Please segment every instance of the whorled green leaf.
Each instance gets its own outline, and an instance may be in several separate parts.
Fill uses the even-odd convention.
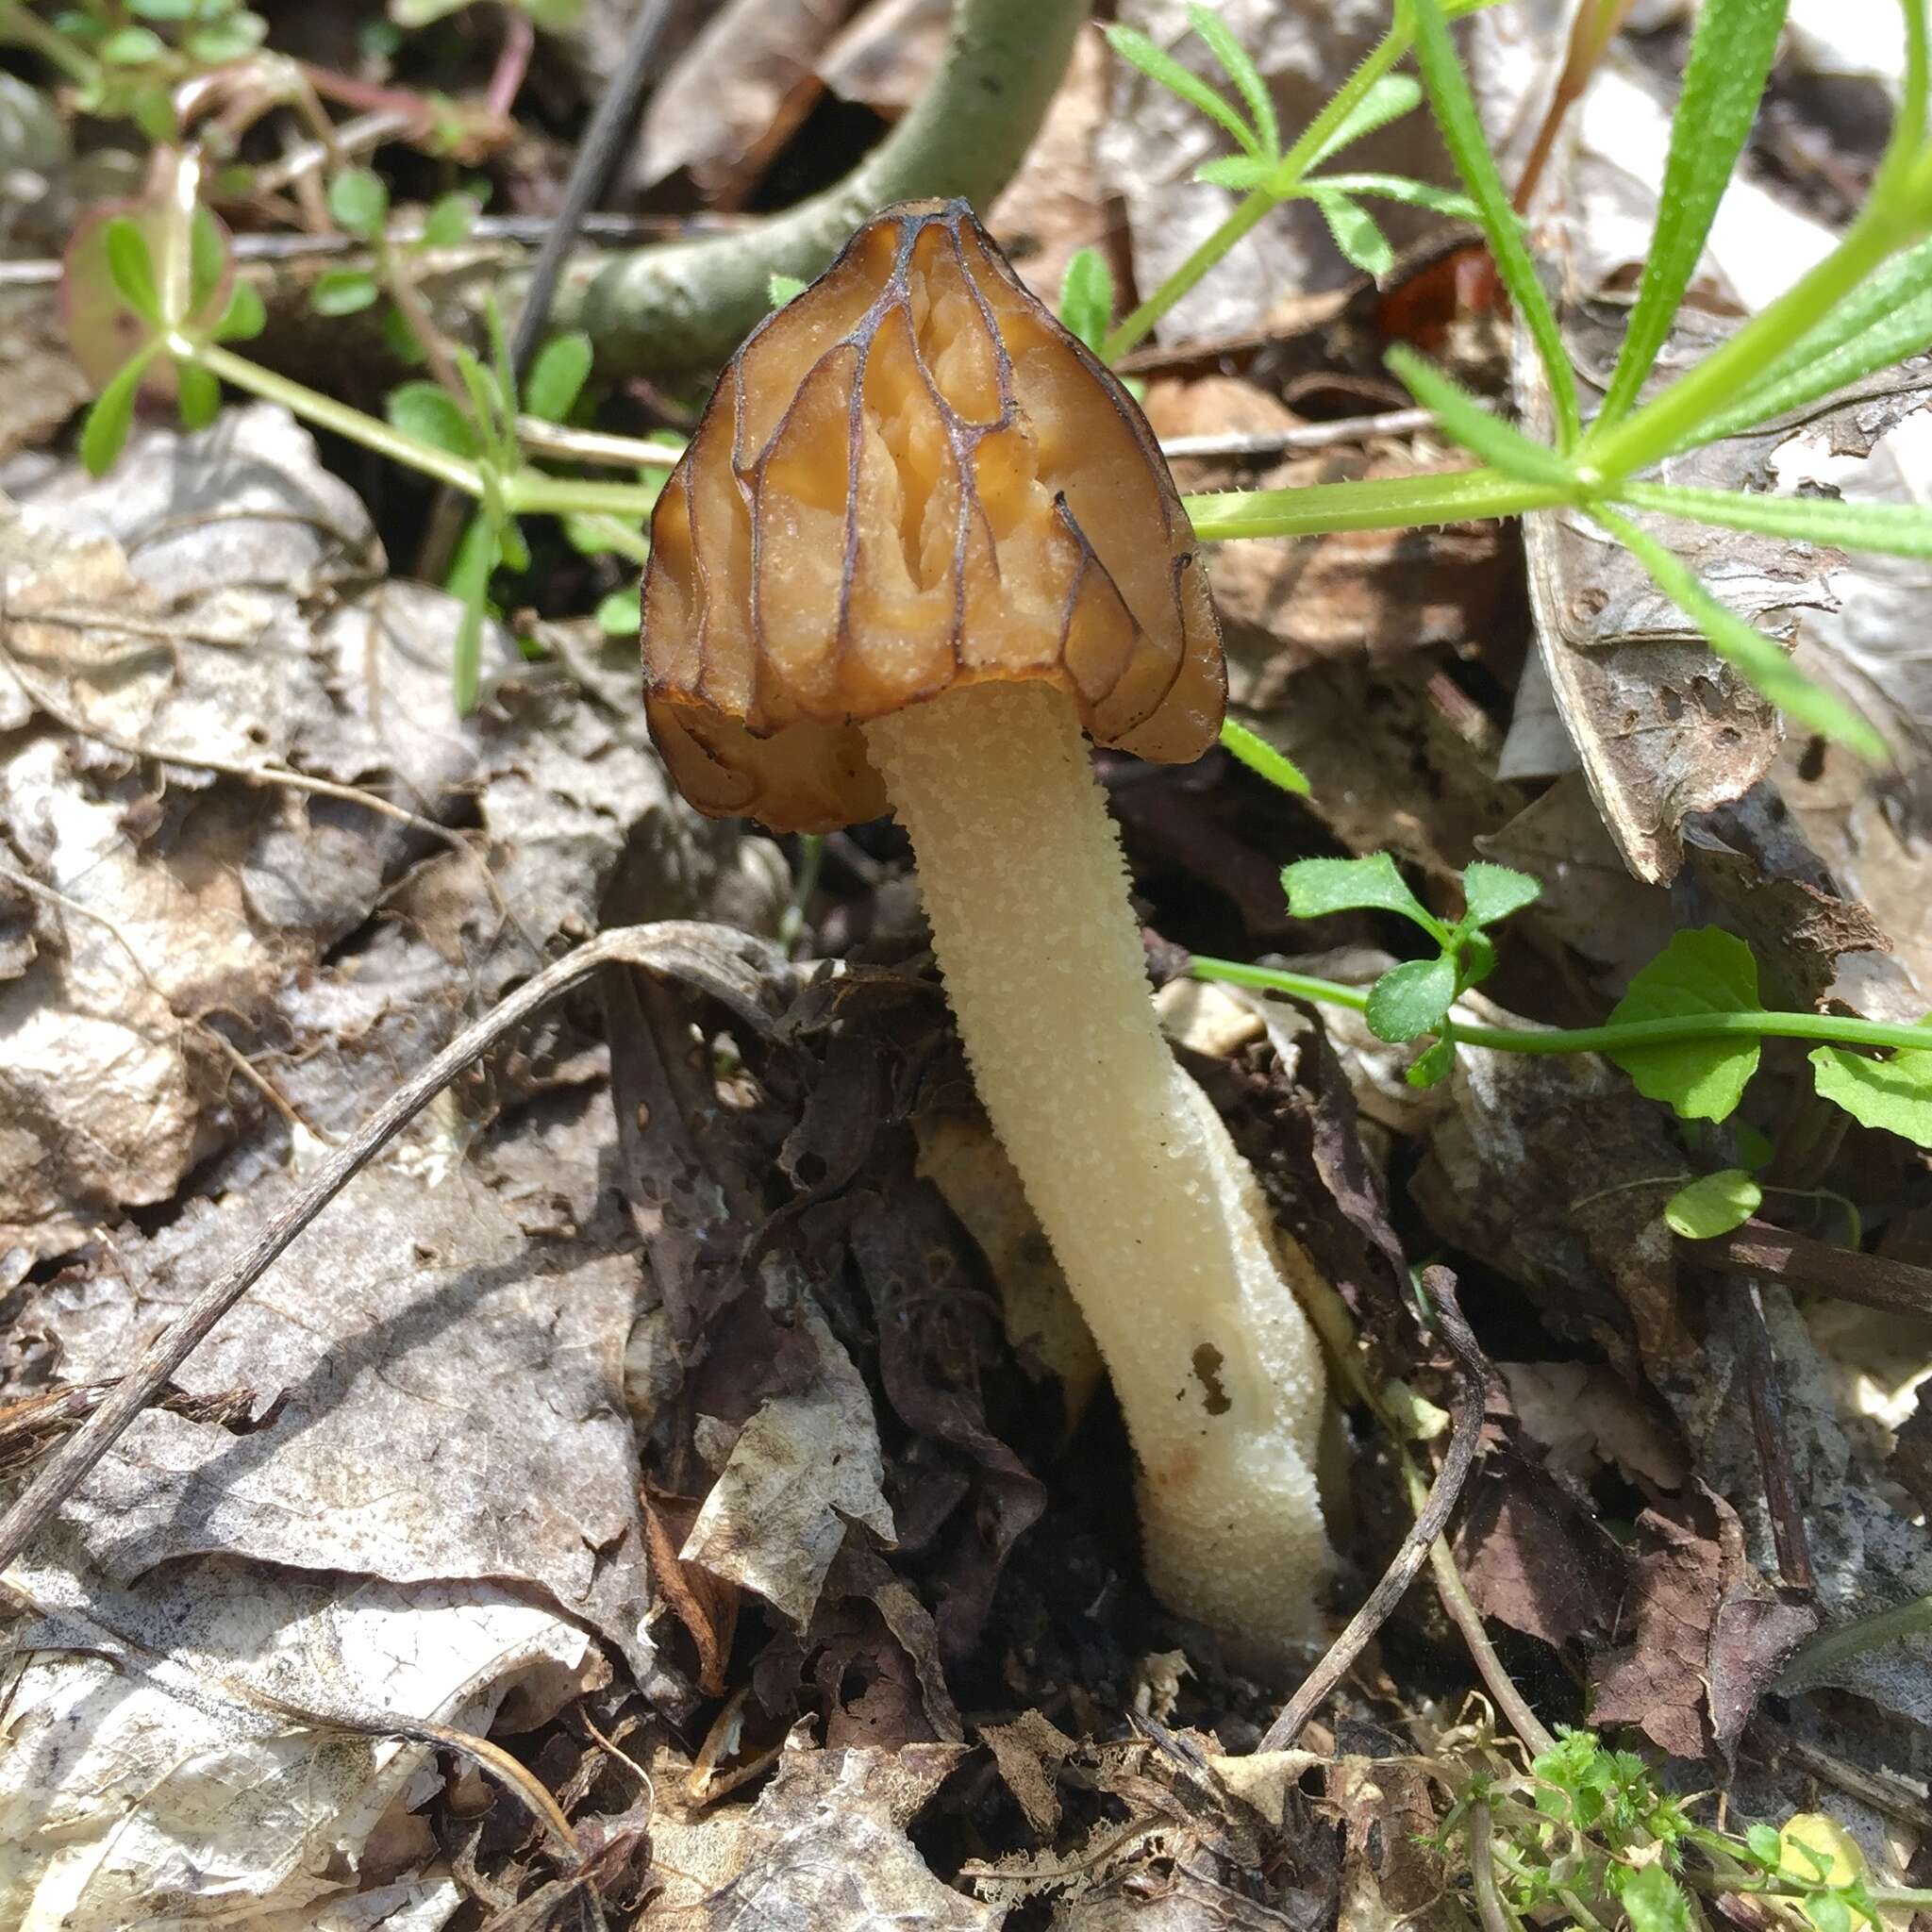
[[[1875,761],[1890,758],[1889,746],[1875,728],[1840,697],[1805,676],[1782,647],[1721,604],[1676,554],[1643,528],[1601,504],[1591,504],[1590,514],[1634,554],[1661,590],[1691,619],[1718,655],[1725,659],[1761,694],[1797,723]]]
[[[142,357],[144,387],[159,396],[172,393],[175,385],[172,359],[143,354],[171,334],[197,342],[215,340],[235,287],[232,246],[226,231],[211,214],[198,208],[187,225],[164,199],[153,198],[100,208],[77,225],[62,262],[61,309],[75,361],[98,387],[106,388],[135,358]],[[179,314],[166,311],[171,289],[185,291],[189,304]]]
[[[1932,561],[1932,507],[1911,504],[1849,502],[1836,498],[1715,490],[1632,481],[1618,487],[1619,499],[1636,508],[1708,525],[1748,530],[1798,542]]]
[[[1384,359],[1419,403],[1436,413],[1445,432],[1503,475],[1565,491],[1574,487],[1571,468],[1564,458],[1493,414],[1479,400],[1405,344],[1391,346]]]
[[[1543,891],[1537,878],[1509,867],[1484,861],[1474,861],[1464,870],[1465,919],[1477,927],[1491,925],[1534,903]]]
[[[1104,30],[1110,48],[1149,78],[1161,85],[1222,126],[1247,154],[1258,156],[1263,152],[1258,137],[1233,105],[1208,82],[1198,77],[1138,29],[1114,24]]]
[[[1217,11],[1191,1],[1186,12],[1195,32],[1205,42],[1241,96],[1262,154],[1272,158],[1279,155],[1279,132],[1274,108],[1268,87],[1243,46]]]
[[[1835,1046],[1821,1045],[1809,1054],[1817,1091],[1856,1118],[1861,1124],[1896,1134],[1923,1147],[1932,1148],[1932,1040],[1925,1050],[1899,1050],[1883,1059],[1869,1058]],[[1931,1015],[1920,1024],[1932,1025]]]
[[[1078,340],[1098,356],[1111,323],[1114,296],[1113,276],[1106,259],[1099,250],[1090,246],[1079,249],[1068,261],[1060,286],[1058,311],[1059,322]]]
[[[479,203],[473,194],[458,192],[444,195],[432,206],[425,216],[420,245],[425,248],[438,249],[458,246],[468,238],[480,212]]]
[[[1378,282],[1395,267],[1394,249],[1372,215],[1343,192],[1310,187],[1305,191],[1322,214],[1340,253],[1355,268]]]
[[[1274,160],[1243,153],[1214,158],[1196,168],[1193,177],[1196,182],[1218,186],[1244,194],[1268,185],[1273,178],[1278,164]]]
[[[1663,1219],[1675,1234],[1693,1241],[1717,1238],[1743,1224],[1762,1203],[1762,1191],[1756,1179],[1745,1170],[1733,1169],[1704,1175],[1677,1191],[1665,1206]]]
[[[109,218],[104,235],[106,259],[114,289],[126,308],[141,320],[159,328],[161,325],[160,303],[148,240],[139,225],[125,214]]]
[[[593,354],[590,337],[579,330],[558,335],[544,343],[531,362],[525,385],[524,408],[527,413],[545,421],[559,424],[566,423],[591,371]]]
[[[1356,196],[1371,196],[1471,222],[1480,222],[1480,211],[1469,196],[1411,177],[1380,173],[1347,172],[1312,177],[1304,182],[1306,190],[1327,189]]]
[[[1720,414],[1702,423],[1681,446],[1716,440],[1806,407],[1932,347],[1932,239],[1890,259],[1816,325],[1753,378]]]
[[[1726,1013],[1761,1014],[1757,962],[1745,942],[1719,928],[1707,927],[1675,933],[1665,950],[1639,972],[1610,1015],[1610,1024]],[[1760,1058],[1757,1038],[1744,1034],[1609,1049],[1609,1056],[1646,1097],[1669,1104],[1681,1118],[1725,1119],[1734,1111]]]
[[[91,475],[101,475],[111,466],[124,446],[131,427],[136,398],[148,361],[156,352],[151,349],[137,355],[108,383],[91,408],[84,422],[80,444],[81,460]]]
[[[1752,127],[1776,49],[1789,0],[1705,0],[1699,9],[1672,129],[1655,230],[1615,370],[1596,421],[1605,430],[1626,413],[1657,358],[1701,257],[1714,214]]]
[[[191,432],[208,428],[218,417],[221,406],[221,392],[219,381],[206,369],[195,363],[180,362],[176,364],[177,407],[182,423]]]
[[[344,168],[330,180],[327,191],[327,205],[334,219],[347,232],[372,242],[382,233],[388,216],[389,193],[380,177],[368,168]]]
[[[1456,994],[1456,968],[1453,959],[1440,955],[1434,958],[1403,962],[1383,974],[1371,990],[1365,1011],[1369,1026],[1378,1039],[1393,1043],[1404,1043],[1440,1027]]]
[[[1405,1076],[1407,1085],[1424,1090],[1438,1086],[1449,1074],[1454,1064],[1455,1041],[1446,1035],[1434,1042],[1410,1065]]]
[[[1311,170],[1340,151],[1414,109],[1423,101],[1423,88],[1411,75],[1392,73],[1379,77],[1314,153],[1307,163]]]
[[[636,637],[641,625],[641,602],[639,586],[633,586],[608,592],[596,607],[594,620],[604,635],[616,637]]]
[[[1523,239],[1521,225],[1482,128],[1471,92],[1439,0],[1407,0],[1415,37],[1415,53],[1437,123],[1470,197],[1476,207],[1501,279],[1544,365],[1557,419],[1558,441],[1567,450],[1580,434],[1580,413],[1574,374],[1552,308]]]
[[[1402,878],[1391,855],[1384,852],[1355,858],[1313,858],[1297,861],[1285,869],[1282,875],[1291,915],[1298,919],[1316,919],[1344,910],[1366,909],[1392,912],[1407,918],[1440,939],[1443,931]]]
[[[1220,734],[1221,744],[1238,761],[1282,791],[1292,795],[1307,796],[1312,790],[1307,777],[1293,762],[1270,742],[1234,718],[1224,718]]]
[[[244,341],[258,336],[266,325],[266,308],[258,291],[251,282],[238,279],[231,293],[227,308],[217,324],[213,336],[217,341]]]
[[[110,32],[94,48],[95,57],[107,65],[128,67],[143,66],[164,58],[168,51],[165,43],[151,29],[137,25],[127,25]]]

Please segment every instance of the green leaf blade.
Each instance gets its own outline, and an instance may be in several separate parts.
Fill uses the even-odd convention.
[[[1322,214],[1339,252],[1354,267],[1379,284],[1395,267],[1394,249],[1375,221],[1359,204],[1341,192],[1310,188],[1308,194]]]
[[[108,222],[103,238],[107,263],[114,289],[130,310],[156,328],[162,326],[160,301],[147,238],[134,220],[118,215]]]
[[[1409,0],[1416,52],[1434,115],[1468,193],[1477,208],[1500,276],[1542,360],[1556,408],[1559,441],[1564,449],[1574,446],[1580,433],[1580,408],[1574,376],[1556,319],[1524,240],[1521,225],[1486,138],[1439,0]]]
[[[366,241],[375,241],[381,235],[387,219],[390,199],[385,185],[373,171],[363,168],[349,168],[337,175],[329,183],[326,200],[331,214],[343,229]]]
[[[1404,1043],[1441,1028],[1456,993],[1456,970],[1454,960],[1441,954],[1436,958],[1403,962],[1383,974],[1372,988],[1366,1008],[1367,1024],[1377,1038],[1391,1043]]]
[[[1423,101],[1423,89],[1413,77],[1405,74],[1381,75],[1309,158],[1306,166],[1311,170],[1347,146],[1412,111]]]
[[[1164,87],[1224,128],[1245,153],[1258,156],[1261,152],[1258,138],[1228,100],[1139,30],[1114,24],[1104,30],[1110,48],[1149,78]]]
[[[1675,1192],[1665,1206],[1663,1218],[1672,1231],[1688,1240],[1710,1240],[1733,1231],[1750,1218],[1762,1203],[1762,1190],[1750,1174],[1742,1169],[1731,1169],[1700,1177]]]
[[[1190,22],[1236,88],[1248,110],[1248,119],[1262,155],[1271,160],[1279,157],[1279,127],[1270,92],[1247,52],[1219,13],[1191,0],[1187,9]]]
[[[1062,279],[1058,308],[1058,317],[1065,328],[1098,356],[1110,325],[1114,298],[1113,277],[1105,258],[1097,248],[1082,247],[1069,260]]]
[[[1596,424],[1598,432],[1628,413],[1663,344],[1702,255],[1718,205],[1752,128],[1783,26],[1788,0],[1707,0],[1699,10],[1672,130],[1655,231],[1617,364]]]
[[[474,425],[449,393],[434,381],[419,379],[399,384],[386,398],[385,414],[391,425],[407,436],[465,459],[475,458],[481,445]]]
[[[1463,878],[1467,921],[1479,928],[1491,925],[1534,903],[1543,891],[1541,882],[1527,874],[1490,862],[1476,861],[1465,868]]]
[[[80,446],[81,461],[91,475],[99,476],[107,471],[120,455],[131,428],[137,393],[151,355],[146,353],[130,359],[106,387],[90,408],[83,426]]]
[[[1436,412],[1443,428],[1457,441],[1502,475],[1567,491],[1576,488],[1571,470],[1563,458],[1492,413],[1475,396],[1405,345],[1394,344],[1384,359],[1419,403]]]
[[[369,308],[380,298],[380,287],[375,276],[367,271],[343,268],[330,268],[318,277],[310,291],[310,307],[317,315],[328,318],[344,317]]]
[[[1657,585],[1698,626],[1715,652],[1732,665],[1759,693],[1791,718],[1824,738],[1844,744],[1874,762],[1888,761],[1890,753],[1881,734],[1844,701],[1806,676],[1780,645],[1721,604],[1676,554],[1640,526],[1601,505],[1591,505],[1590,514],[1636,556]]]
[[[1857,503],[1821,497],[1733,491],[1633,481],[1619,487],[1619,499],[1633,507],[1703,524],[1757,532],[1790,541],[1932,561],[1932,508],[1914,504]]]
[[[1720,928],[1705,927],[1676,933],[1662,953],[1639,972],[1609,1017],[1609,1024],[1716,1014],[1762,1014],[1756,959],[1744,942]],[[1671,1105],[1680,1118],[1724,1120],[1734,1111],[1759,1062],[1760,1047],[1755,1036],[1703,1039],[1612,1049],[1608,1055],[1646,1097]]]
[[[1420,925],[1440,941],[1444,929],[1425,909],[1402,877],[1391,856],[1384,851],[1356,858],[1313,858],[1297,861],[1283,870],[1282,880],[1292,917],[1308,921],[1346,910],[1376,910],[1395,913]]]
[[[1925,1051],[1898,1050],[1886,1059],[1874,1059],[1830,1045],[1818,1046],[1809,1056],[1817,1092],[1866,1126],[1890,1132],[1924,1147],[1932,1147],[1932,1039]],[[1932,1015],[1920,1024],[1932,1024]]]
[[[1295,763],[1261,736],[1231,717],[1224,718],[1219,738],[1223,747],[1241,764],[1282,791],[1292,795],[1307,796],[1312,791],[1307,779]]]
[[[528,414],[558,425],[567,421],[591,371],[593,354],[590,337],[580,331],[570,331],[547,341],[532,362],[525,381],[524,406]]]

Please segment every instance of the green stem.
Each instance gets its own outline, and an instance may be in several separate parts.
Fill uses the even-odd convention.
[[[76,85],[90,85],[98,76],[98,65],[58,31],[38,18],[21,0],[0,0],[0,42],[10,42],[32,49]]]
[[[298,417],[480,501],[487,492],[487,479],[478,465],[407,435],[391,425],[218,346],[183,341],[170,347],[185,359],[196,360],[220,379],[258,398],[283,406]],[[533,470],[521,470],[504,478],[499,492],[503,508],[511,515],[604,515],[634,523],[648,516],[657,492],[650,485],[556,476]]]
[[[1111,364],[1144,339],[1175,304],[1188,294],[1253,227],[1277,206],[1281,197],[1268,185],[1250,192],[1210,235],[1163,282],[1109,334],[1101,346],[1101,359]]]
[[[1245,196],[1223,222],[1152,294],[1118,325],[1102,344],[1102,359],[1111,364],[1141,341],[1169,311],[1273,208],[1292,193],[1319,152],[1366,93],[1398,60],[1409,42],[1406,28],[1391,28],[1303,130],[1267,184]]]
[[[1787,1038],[1854,1047],[1885,1048],[1924,1052],[1932,1041],[1926,1028],[1811,1013],[1768,1011],[1698,1014],[1577,1028],[1509,1028],[1455,1023],[1455,1040],[1467,1045],[1535,1055],[1562,1055],[1591,1052],[1610,1053],[1698,1040]],[[1364,990],[1312,976],[1236,961],[1196,957],[1190,969],[1196,978],[1248,987],[1363,1012],[1370,997]],[[1932,1599],[1926,1599],[1927,1627],[1932,1627]]]
[[[598,514],[639,521],[648,517],[658,491],[654,486],[551,475],[535,470],[520,470],[504,480],[502,494],[506,508],[513,514]]]
[[[1802,1686],[1852,1658],[1915,1635],[1932,1632],[1932,1593],[1814,1637],[1793,1652],[1778,1680],[1778,1688]]]
[[[1402,528],[1518,515],[1565,501],[1572,492],[1554,484],[1511,478],[1486,467],[1407,477],[1364,479],[1288,489],[1196,494],[1183,497],[1183,506],[1202,541],[1313,535],[1347,531]]]
[[[263,400],[281,405],[301,419],[480,500],[486,491],[481,471],[468,460],[406,435],[387,424],[219,346],[184,341],[170,348],[183,359],[197,361],[217,378]]]
[[[1916,230],[1875,203],[1869,205],[1838,246],[1791,289],[1713,353],[1699,361],[1657,397],[1598,437],[1587,438],[1579,458],[1602,477],[1620,478],[1649,467],[1687,442],[1706,420],[1728,406],[1756,375],[1828,315],[1892,254],[1917,238]]]

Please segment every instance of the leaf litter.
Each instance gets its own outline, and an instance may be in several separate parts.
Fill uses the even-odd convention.
[[[136,1909],[262,1925],[539,1924],[568,1909],[729,1925],[1371,1925],[1431,1912],[1457,1875],[1430,1840],[1477,1674],[1427,1585],[1411,1590],[1297,1751],[1249,1755],[1280,1702],[1144,1595],[1125,1518],[1126,1445],[1055,1269],[970,1100],[889,834],[836,842],[804,914],[803,965],[774,944],[796,857],[683,808],[641,731],[631,650],[565,623],[485,628],[486,702],[464,722],[446,702],[458,604],[394,573],[370,513],[285,415],[249,406],[197,437],[144,428],[107,483],[32,447],[54,419],[10,409],[0,526],[0,1357],[23,1430],[62,1431],[376,1100],[498,998],[602,927],[664,918],[708,919],[758,988],[739,1006],[621,969],[536,1021],[445,1093],[210,1337],[13,1570],[4,1913],[25,1924],[123,1924]],[[1924,1636],[1817,1663],[1807,1636],[1932,1594],[1917,1331],[1861,1334],[1850,1305],[1743,1279],[1666,1227],[1663,1203],[1698,1173],[1757,1170],[1763,1209],[1836,1240],[1826,1191],[1857,1200],[1873,1251],[1922,1263],[1923,1166],[1862,1127],[1805,1148],[1802,1057],[1766,1051],[1749,1133],[1778,1133],[1770,1168],[1738,1127],[1676,1124],[1607,1063],[1464,1049],[1436,1089],[1356,1018],[1174,984],[1162,1001],[1394,1426],[1354,1400],[1332,1445],[1353,1607],[1411,1520],[1398,1462],[1442,1441],[1457,1384],[1410,1263],[1446,1257],[1491,1361],[1479,1454],[1450,1540],[1455,1570],[1541,1714],[1617,1729],[1669,1778],[1774,1820],[1822,1803],[1900,1872],[1929,1774]],[[1308,805],[1268,796],[1227,762],[1115,784],[1146,911],[1162,936],[1368,986],[1394,962],[1386,922],[1297,923],[1272,883],[1289,857],[1391,850],[1439,913],[1479,854],[1543,880],[1466,1023],[1597,1017],[1674,933],[1727,925],[1757,953],[1767,999],[1915,1020],[1924,1008],[1915,572],[1724,535],[1692,558],[1823,677],[1884,707],[1900,764],[1881,776],[1792,741],[1605,544],[1539,517],[1522,553],[1507,525],[1224,547],[1213,562],[1240,710],[1314,778]],[[1404,402],[1379,359],[1393,304],[1344,277],[1313,208],[1294,205],[1163,322],[1152,413],[1166,436],[1281,433]],[[915,97],[940,16],[883,0],[681,35],[686,74],[731,73],[659,95],[642,171],[726,210],[831,136],[825,89],[889,119]],[[1074,247],[1100,244],[1143,293],[1221,219],[1225,198],[1190,181],[1202,126],[1092,40],[995,225],[1049,299]],[[1563,220],[1538,225],[1586,375],[1647,241],[1672,50],[1667,7],[1615,51],[1547,177]],[[1707,451],[1672,480],[1912,500],[1924,394],[1897,387]],[[1807,150],[1789,115],[1729,205],[1672,358],[1774,293],[1836,220],[1776,174]],[[1226,8],[1290,126],[1333,84],[1380,9]],[[1499,142],[1520,157],[1537,129],[1563,23],[1524,5],[1474,24],[1476,76]],[[1450,457],[1408,428],[1309,457],[1197,458],[1189,485],[1429,474]],[[1533,374],[1492,309],[1455,320],[1457,366],[1537,417]],[[1448,178],[1422,115],[1390,129],[1388,165]],[[1801,20],[1792,58],[1857,74],[1874,57]],[[1122,15],[1191,60],[1181,8]]]

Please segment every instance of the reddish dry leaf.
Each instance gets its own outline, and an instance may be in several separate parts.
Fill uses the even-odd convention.
[[[1726,1501],[1701,1483],[1665,1509],[1646,1509],[1639,1520],[1638,1554],[1618,1630],[1630,1641],[1595,1666],[1593,1717],[1599,1724],[1633,1723],[1670,1755],[1687,1758],[1719,1756],[1728,1763],[1758,1697],[1800,1641],[1819,1625],[1815,1606],[1793,1591],[1768,1583],[1749,1566],[1739,1518]]]
[[[722,1696],[725,1688],[724,1674],[736,1627],[741,1593],[734,1584],[694,1564],[686,1565],[677,1554],[695,1522],[698,1507],[687,1499],[654,1494],[647,1486],[640,1491],[650,1574],[656,1587],[692,1639],[700,1656],[700,1687],[708,1696]]]

